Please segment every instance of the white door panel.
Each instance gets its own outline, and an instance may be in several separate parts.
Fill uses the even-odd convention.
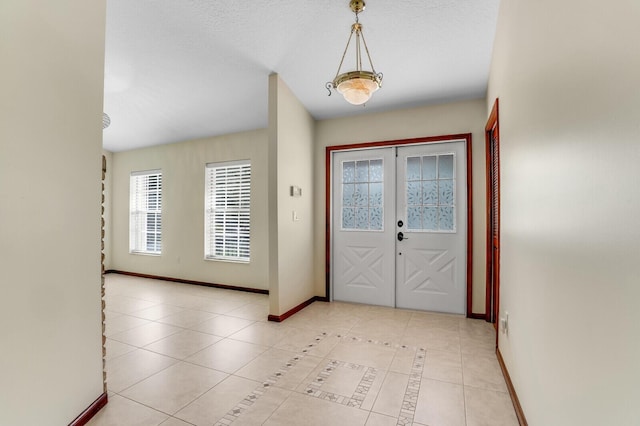
[[[387,149],[366,150],[335,153],[333,160],[333,218],[332,222],[333,236],[333,298],[337,300],[388,306],[395,306],[394,226],[395,208],[394,188],[395,160],[393,152]]]
[[[404,238],[396,243],[397,258],[396,271],[396,307],[464,314],[466,304],[466,186],[465,147],[464,142],[448,142],[398,148],[397,161],[397,219],[403,223],[397,230],[403,233]]]
[[[332,294],[334,300],[453,313],[464,313],[466,304],[466,162],[464,141],[350,151],[334,152],[332,159]],[[403,235],[402,241],[397,237],[400,231]]]

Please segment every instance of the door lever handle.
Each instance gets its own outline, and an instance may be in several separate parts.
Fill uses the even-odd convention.
[[[397,240],[400,241],[406,240],[409,238],[404,237],[404,236],[403,232],[398,232],[397,236]]]

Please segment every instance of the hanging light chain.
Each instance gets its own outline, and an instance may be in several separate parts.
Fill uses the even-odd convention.
[[[347,53],[351,41],[355,30],[355,29],[352,25],[352,30],[351,32],[344,51],[336,73],[336,75],[334,79],[337,78],[340,73],[340,71]]]
[[[361,45],[360,41],[361,35],[361,26],[358,24],[354,24],[357,25],[357,26],[355,30],[356,34],[356,70],[361,72],[362,68]]]
[[[373,64],[366,41],[363,34],[362,34],[360,30],[360,34],[362,38],[363,45],[364,45],[368,60],[372,70],[373,74],[379,77],[379,83],[381,83],[382,77],[382,73],[377,73]]]

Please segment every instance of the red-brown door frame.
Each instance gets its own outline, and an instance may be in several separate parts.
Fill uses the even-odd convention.
[[[496,331],[498,322],[500,294],[500,172],[500,162],[499,107],[499,100],[496,99],[485,128],[486,168],[487,214],[486,259],[486,321],[496,323]]]
[[[467,317],[472,318],[484,319],[486,314],[472,313],[472,293],[473,287],[472,282],[473,250],[473,229],[472,224],[473,220],[472,197],[472,136],[471,133],[459,134],[398,140],[330,146],[326,147],[325,170],[325,200],[326,204],[325,219],[326,230],[325,239],[325,268],[326,296],[323,300],[330,301],[330,265],[331,231],[331,160],[333,152],[366,148],[389,147],[439,142],[457,140],[464,140],[466,152],[467,186],[467,263],[466,267],[467,299]]]

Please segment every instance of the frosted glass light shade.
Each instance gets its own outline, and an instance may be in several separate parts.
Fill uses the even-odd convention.
[[[338,92],[343,95],[346,101],[354,105],[359,105],[363,104],[369,100],[374,92],[378,90],[380,86],[376,75],[370,72],[362,71],[356,71],[343,74],[338,77],[335,82],[335,86]]]

